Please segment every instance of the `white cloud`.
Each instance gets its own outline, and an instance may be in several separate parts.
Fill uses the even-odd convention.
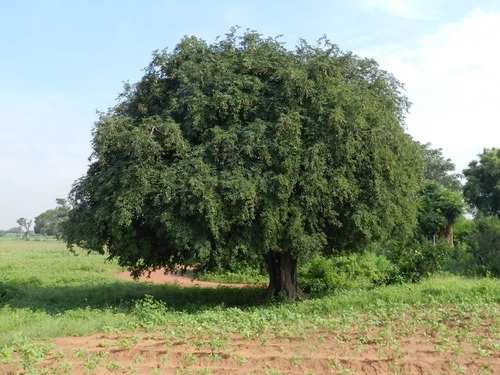
[[[434,147],[441,147],[447,157],[451,158],[460,171],[485,148],[500,147],[500,126],[498,119],[498,88],[500,84],[500,56],[497,51],[500,40],[500,13],[487,14],[476,9],[458,22],[446,25],[436,32],[422,37],[416,46],[408,46],[382,51],[365,51],[364,55],[373,57],[380,61],[382,68],[392,72],[398,79],[406,84],[407,96],[414,103],[407,121],[409,132],[419,141],[432,143]]]
[[[430,17],[431,15],[428,10],[431,4],[429,1],[421,0],[361,0],[361,6],[367,10],[376,10],[386,12],[392,15],[399,17],[411,19],[425,19]]]

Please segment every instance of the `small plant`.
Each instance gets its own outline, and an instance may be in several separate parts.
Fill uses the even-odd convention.
[[[457,363],[453,362],[449,361],[451,362],[448,362],[448,366],[450,370],[453,374],[465,374],[467,370],[467,368]]]
[[[163,302],[155,300],[153,296],[149,295],[145,295],[143,299],[136,301],[133,310],[133,315],[136,319],[136,323],[139,328],[143,328],[147,330],[151,330],[164,322],[166,318],[165,315],[165,311],[167,311],[167,307]]]
[[[293,355],[290,359],[291,364],[296,367],[298,367],[300,364],[302,359],[301,357],[297,355]]]
[[[53,349],[52,345],[40,343],[30,343],[26,337],[18,336],[12,340],[12,349],[15,354],[19,355],[19,363],[28,374],[34,372],[36,364],[43,361],[48,353]],[[8,356],[9,351],[7,351]]]
[[[489,364],[483,364],[479,369],[479,373],[482,375],[493,375],[494,373]]]
[[[238,366],[243,366],[249,361],[244,357],[236,355],[233,355],[233,358],[235,362],[236,362]]]
[[[130,349],[140,342],[140,337],[138,336],[133,336],[135,337],[127,338],[122,338],[118,340],[118,347],[123,350],[128,350]]]
[[[220,354],[212,352],[208,356],[209,361],[212,363],[214,363],[219,361],[223,358],[222,357]]]
[[[13,362],[14,348],[11,346],[4,346],[0,351],[0,363],[11,363]]]
[[[159,364],[162,366],[166,365],[166,364],[168,360],[168,356],[169,355],[165,354],[161,356]]]
[[[459,356],[463,354],[464,352],[464,350],[462,346],[458,344],[455,344],[451,345],[451,351],[454,355]]]
[[[212,370],[207,368],[203,369],[199,369],[196,373],[198,375],[210,375],[212,372]]]
[[[85,349],[79,349],[75,351],[75,356],[81,360],[84,367],[87,371],[92,371],[99,367],[104,359],[108,356],[108,352],[104,351],[96,351],[92,353]]]
[[[124,366],[123,365],[123,364],[117,361],[112,361],[106,364],[106,369],[111,372],[118,372],[122,370]]]
[[[195,354],[191,353],[185,353],[181,359],[181,362],[184,367],[188,367],[192,365],[197,362],[197,357]]]
[[[144,357],[139,355],[139,356],[134,357],[133,360],[134,363],[137,364],[144,362],[145,358]]]
[[[74,365],[67,360],[66,359],[63,363],[54,369],[53,370],[53,375],[64,375],[71,374],[74,367]]]
[[[276,369],[268,369],[270,370],[266,370],[265,374],[268,375],[280,375],[283,373]]]
[[[489,351],[480,346],[477,346],[476,351],[481,358],[485,358],[490,356],[490,355]]]

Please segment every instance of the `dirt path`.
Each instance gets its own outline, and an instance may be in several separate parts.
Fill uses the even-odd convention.
[[[188,276],[184,276],[167,273],[166,275],[164,270],[158,270],[153,272],[149,275],[144,275],[139,278],[139,281],[147,282],[160,283],[171,283],[178,284],[184,287],[203,287],[208,288],[227,287],[242,288],[251,285],[247,284],[240,284],[230,283],[232,284],[212,282],[202,281],[195,280]],[[125,271],[126,272],[120,272],[116,274],[118,278],[125,280],[134,280],[130,275],[130,273]]]

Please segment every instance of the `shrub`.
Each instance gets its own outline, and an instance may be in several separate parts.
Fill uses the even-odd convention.
[[[484,274],[490,274],[497,277],[500,277],[500,218],[494,216],[489,217],[483,217],[477,220],[475,229],[469,237],[468,240],[470,250],[473,255],[476,262]]]
[[[449,261],[444,265],[443,270],[452,274],[472,277],[480,275],[484,272],[478,264],[476,260],[470,250],[470,246],[464,242],[460,243],[455,245],[451,252],[451,256]]]
[[[385,251],[387,256],[392,263],[396,266],[399,271],[390,282],[416,282],[423,278],[443,269],[443,266],[451,259],[452,249],[444,240],[434,243],[427,241],[423,242],[416,242],[409,246],[401,247],[393,247]]]
[[[367,288],[385,283],[392,278],[395,268],[385,256],[376,254],[371,253],[344,255],[338,256],[331,258],[327,258],[323,256],[317,255],[302,265],[299,270],[299,284],[304,291],[312,294],[319,295],[337,290],[346,289],[354,289]]]

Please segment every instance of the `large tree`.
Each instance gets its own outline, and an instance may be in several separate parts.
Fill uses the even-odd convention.
[[[480,214],[488,216],[493,215],[500,217],[500,149],[495,148],[485,149],[479,156],[479,160],[475,160],[469,163],[468,168],[463,171],[467,181],[464,186],[463,193],[465,200]]]
[[[409,103],[402,94],[402,85],[390,74],[380,69],[375,61],[345,53],[324,39],[314,47],[302,41],[295,51],[288,50],[275,38],[264,38],[252,31],[239,35],[233,29],[225,38],[209,45],[196,37],[185,37],[172,52],[155,52],[143,78],[136,84],[127,86],[118,106],[100,115],[93,133],[93,153],[87,174],[75,183],[70,196],[72,208],[65,232],[67,244],[107,253],[137,276],[145,270],[195,262],[211,264],[238,248],[264,257],[270,277],[266,298],[283,293],[293,300],[303,294],[297,284],[297,261],[314,252],[332,253],[345,250],[359,251],[367,242],[402,239],[413,230],[416,213],[414,201],[421,169],[419,149],[405,131],[403,121]]]

